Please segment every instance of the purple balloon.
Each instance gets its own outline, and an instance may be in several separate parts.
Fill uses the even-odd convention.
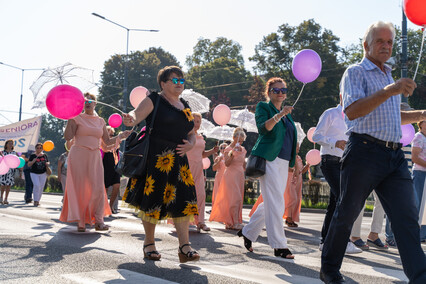
[[[292,71],[296,79],[304,83],[309,83],[315,80],[319,75],[321,71],[322,65],[321,59],[319,55],[313,50],[309,49],[305,49],[298,52],[294,58],[292,64]]]
[[[411,142],[413,139],[415,135],[415,130],[412,124],[407,124],[405,125],[401,125],[402,135],[400,142],[401,143],[405,146],[409,144],[411,144]]]

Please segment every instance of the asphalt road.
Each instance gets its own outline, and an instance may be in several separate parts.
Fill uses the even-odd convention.
[[[109,231],[100,233],[91,228],[83,233],[77,233],[75,224],[65,224],[58,221],[62,196],[43,194],[40,208],[23,204],[23,192],[11,192],[8,206],[0,205],[0,283],[179,283],[307,283],[323,283],[318,279],[320,266],[319,236],[324,214],[316,213],[302,212],[299,228],[285,228],[290,250],[295,254],[295,260],[287,260],[275,257],[267,242],[266,231],[263,231],[257,242],[253,246],[255,253],[248,253],[243,246],[243,239],[236,237],[236,231],[226,230],[222,224],[206,222],[213,230],[207,233],[197,233],[194,226],[190,228],[190,240],[193,247],[201,254],[201,262],[180,265],[177,253],[178,246],[176,232],[171,224],[161,224],[157,226],[156,240],[157,248],[162,254],[162,261],[152,262],[144,259],[142,250],[144,235],[143,226],[131,209],[120,207],[120,213],[104,220],[112,227]],[[395,248],[385,252],[371,249],[360,254],[345,257],[341,271],[349,283],[406,283],[407,279],[403,272],[398,252]],[[362,231],[364,241],[369,231],[370,217],[364,217]],[[248,221],[249,209],[243,209],[244,222]]]

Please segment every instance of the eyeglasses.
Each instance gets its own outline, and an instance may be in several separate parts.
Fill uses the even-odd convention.
[[[283,94],[287,94],[287,90],[289,89],[286,88],[271,88],[270,91],[271,91],[275,94],[279,94],[281,92]]]
[[[85,104],[89,104],[94,102],[94,100],[87,100],[86,99]]]
[[[185,79],[183,78],[178,79],[180,78],[174,78],[167,80],[170,81],[168,80],[172,81],[173,84],[179,84],[177,83],[183,84],[185,83]]]

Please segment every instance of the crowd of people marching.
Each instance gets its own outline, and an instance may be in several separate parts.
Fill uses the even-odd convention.
[[[265,174],[259,178],[261,194],[251,212],[249,224],[244,225],[242,215],[247,150],[243,145],[247,135],[241,127],[235,128],[232,140],[206,150],[204,137],[199,132],[202,115],[192,112],[187,102],[180,98],[185,82],[183,71],[174,65],[161,69],[157,78],[160,91],[150,93],[135,110],[123,115],[123,123],[131,128],[144,120],[149,128],[150,145],[144,177],[130,178],[122,200],[137,211],[142,221],[145,232],[143,248],[144,257],[150,260],[161,260],[155,237],[156,225],[164,219],[175,225],[178,241],[178,255],[180,262],[196,261],[202,256],[191,247],[189,240],[189,225],[195,225],[198,231],[208,232],[212,229],[206,224],[205,209],[206,194],[202,158],[213,156],[213,169],[216,173],[212,195],[212,207],[208,221],[223,223],[226,229],[235,230],[249,253],[254,251],[253,245],[264,227],[274,256],[290,259],[295,257],[289,249],[283,223],[290,227],[298,227],[301,204],[302,176],[310,167],[298,154],[300,143],[297,139],[297,129],[291,113],[301,111],[286,104],[288,85],[282,78],[274,77],[267,80],[264,92],[265,100],[257,103],[255,117],[259,135],[250,155],[265,159]],[[420,245],[420,241],[426,241],[426,229],[420,230],[419,222],[426,172],[426,111],[400,111],[401,95],[410,96],[416,87],[414,80],[404,78],[393,82],[390,68],[384,63],[390,58],[396,30],[390,23],[376,22],[369,27],[363,39],[364,57],[361,62],[349,67],[344,74],[340,86],[340,103],[336,107],[326,110],[320,118],[312,139],[321,146],[321,170],[330,186],[329,202],[322,228],[319,248],[322,252],[320,279],[327,283],[343,283],[344,279],[339,271],[345,253],[358,253],[371,247],[384,250],[391,246],[398,247],[405,272],[411,283],[426,283],[426,257]],[[66,152],[59,158],[58,177],[64,189],[63,205],[59,219],[63,222],[76,223],[78,232],[85,232],[87,224],[102,232],[111,228],[104,223],[104,217],[117,212],[113,205],[119,193],[120,177],[113,169],[120,157],[118,149],[120,142],[130,136],[130,130],[114,136],[114,132],[95,111],[96,97],[86,92],[84,111],[76,117],[68,120],[64,134]],[[25,202],[39,206],[49,166],[49,159],[43,151],[42,144],[38,143],[33,151],[22,156],[27,163],[23,169],[26,182]],[[401,124],[417,123],[419,130],[412,142],[413,174],[410,173],[399,141],[401,137]],[[361,239],[360,226],[365,200],[373,191],[375,200],[374,219],[366,243]],[[10,188],[14,183],[14,169],[0,176],[1,204],[7,205]],[[390,222],[395,239],[386,239],[384,244],[380,238],[385,212]],[[2,155],[16,155],[12,139],[5,142]],[[110,203],[105,189],[113,186]]]

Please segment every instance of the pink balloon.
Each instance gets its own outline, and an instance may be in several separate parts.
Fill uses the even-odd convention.
[[[404,147],[405,146],[411,144],[412,141],[415,135],[415,130],[412,124],[408,124],[404,125],[401,125],[402,135],[401,140],[400,138],[400,143],[402,143]]]
[[[309,49],[305,49],[298,52],[294,58],[292,64],[292,71],[296,79],[304,83],[309,83],[315,80],[319,75],[321,71],[322,65],[321,59],[319,55],[313,50]]]
[[[308,163],[312,166],[319,164],[321,160],[320,151],[316,149],[313,149],[307,152],[305,159],[306,158],[307,163]]]
[[[84,107],[84,102],[85,102],[83,94],[78,88],[68,85],[60,85],[51,89],[48,94],[46,98],[46,105],[48,110],[51,114],[57,118],[66,120],[74,118],[82,112]]]
[[[0,163],[0,175],[4,175],[5,174],[9,171],[9,167],[6,164],[4,160],[3,159]]]
[[[308,130],[307,135],[307,137],[310,142],[315,143],[312,138],[315,130],[316,130],[316,127],[312,127]]]
[[[228,106],[223,104],[220,104],[216,106],[213,111],[213,118],[216,123],[221,126],[222,126],[226,124],[230,121],[231,116],[231,112],[229,107]]]
[[[130,101],[131,105],[135,108],[137,108],[137,107],[143,99],[147,96],[149,92],[146,88],[142,86],[138,86],[133,89],[130,94]]]
[[[0,155],[0,164],[3,159],[3,156]]]
[[[11,154],[9,155],[4,156],[3,160],[9,168],[17,168],[19,166],[20,162],[19,157],[15,155]]]
[[[208,169],[210,167],[211,163],[210,159],[207,157],[206,157],[202,159],[203,167],[204,170]]]
[[[122,123],[122,119],[121,115],[117,113],[113,113],[112,116],[111,114],[108,120],[108,124],[112,127],[115,128],[119,127]]]

